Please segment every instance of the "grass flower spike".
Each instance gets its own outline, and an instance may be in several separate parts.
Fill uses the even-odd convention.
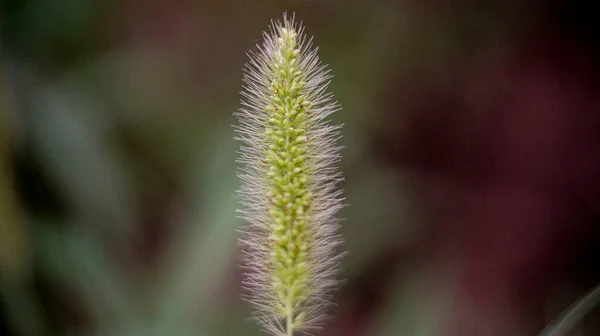
[[[277,336],[291,336],[297,331],[311,331],[322,324],[331,294],[337,283],[335,276],[339,267],[340,254],[335,251],[341,240],[338,233],[339,221],[337,213],[342,206],[341,192],[336,185],[342,178],[337,168],[341,147],[337,146],[341,125],[329,125],[327,117],[340,109],[327,87],[332,76],[326,66],[320,62],[311,39],[307,38],[301,25],[285,15],[282,22],[272,21],[269,32],[263,33],[264,41],[251,53],[244,72],[241,108],[235,114],[238,118],[237,137],[242,143],[238,162],[242,165],[239,174],[242,184],[238,193],[241,199],[241,215],[248,223],[240,239],[244,247],[242,258],[245,268],[243,284],[249,293],[247,297],[256,310],[256,318],[267,333]]]

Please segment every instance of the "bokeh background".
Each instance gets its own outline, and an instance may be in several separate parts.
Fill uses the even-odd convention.
[[[236,229],[242,224],[235,216],[237,185],[232,111],[237,110],[245,53],[257,43],[270,20],[292,11],[305,24],[335,76],[331,88],[344,109],[332,119],[344,125],[344,188],[349,206],[342,212],[346,254],[343,265],[344,282],[337,293],[331,319],[319,335],[519,336],[535,335],[567,306],[600,281],[600,192],[599,37],[597,16],[591,1],[445,0],[400,1],[314,0],[275,1],[243,0],[5,0],[0,3],[0,334],[14,336],[71,335],[162,335],[243,336],[261,335],[246,303],[239,299],[240,275]],[[599,335],[600,314],[592,312],[574,329],[572,335]]]

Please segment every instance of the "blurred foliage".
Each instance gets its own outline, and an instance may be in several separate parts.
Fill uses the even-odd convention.
[[[261,31],[284,11],[295,11],[320,49],[320,55],[335,76],[330,86],[344,110],[333,117],[336,123],[344,123],[342,168],[348,206],[342,213],[347,256],[342,265],[346,283],[340,290],[331,326],[322,332],[329,335],[351,335],[343,325],[354,325],[359,314],[367,322],[353,334],[382,335],[438,335],[447,316],[444,311],[454,299],[449,291],[454,274],[445,270],[432,274],[411,263],[426,229],[415,202],[415,176],[380,158],[376,140],[405,112],[383,98],[428,81],[450,91],[455,87],[455,69],[471,66],[465,56],[486,48],[486,44],[502,44],[519,14],[513,11],[514,2],[459,2],[455,7],[426,0],[421,7],[411,1],[303,0],[284,1],[92,0],[6,0],[0,10],[1,61],[0,114],[0,270],[3,306],[1,331],[11,335],[261,335],[249,317],[249,307],[239,297],[241,272],[237,265],[237,200],[232,195],[238,185],[235,162],[237,145],[233,140],[232,112],[237,109],[245,53],[259,41]],[[372,290],[384,297],[372,307],[360,300]],[[401,124],[394,139],[406,139],[407,125]],[[360,287],[366,277],[381,281],[367,288]],[[436,97],[420,96],[408,98],[426,102]],[[404,148],[400,142],[388,146]]]
[[[11,147],[3,140],[2,204],[3,275],[25,253],[13,245],[26,240],[33,256],[20,261],[33,271],[22,274],[14,286],[2,285],[12,329],[20,335],[73,334],[98,335],[259,335],[253,322],[247,321],[248,308],[240,299],[236,239],[239,222],[235,217],[236,200],[232,196],[237,184],[234,161],[238,144],[232,140],[231,113],[237,108],[243,58],[271,17],[284,9],[273,3],[270,9],[243,18],[233,14],[202,12],[217,8],[207,3],[196,7],[180,0],[169,5],[160,1],[119,4],[113,2],[28,0],[5,2],[2,20],[2,40],[4,79],[3,128],[12,128]],[[377,165],[366,149],[365,126],[369,126],[369,110],[377,107],[376,94],[385,65],[385,49],[390,47],[379,24],[392,31],[395,21],[388,13],[388,3],[375,4],[367,13],[354,6],[340,6],[335,2],[298,2],[290,4],[306,22],[336,76],[332,88],[345,110],[334,118],[346,124],[343,170],[347,172],[348,206],[344,231],[350,253],[344,270],[348,277],[359,274],[369,261],[397,242],[388,218],[405,218],[404,208],[396,208],[396,178]],[[205,32],[184,29],[203,29],[219,36],[221,49],[201,44]],[[219,29],[228,14],[239,20],[235,28]],[[334,25],[326,24],[319,12],[337,11]],[[179,33],[199,38],[187,45],[178,45]],[[5,215],[20,206],[25,208],[21,217]],[[191,15],[197,21],[188,28],[182,27]],[[11,164],[11,152],[17,153],[17,165]]]

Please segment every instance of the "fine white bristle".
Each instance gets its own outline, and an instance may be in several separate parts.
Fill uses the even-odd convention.
[[[331,296],[338,283],[336,276],[340,267],[340,253],[336,250],[340,243],[338,211],[343,207],[342,191],[338,189],[338,184],[343,178],[338,169],[341,147],[336,144],[340,137],[341,125],[330,125],[327,117],[341,108],[326,89],[332,76],[326,65],[321,64],[311,38],[306,37],[302,24],[284,14],[283,21],[273,21],[268,32],[263,33],[263,42],[247,55],[250,59],[244,70],[241,107],[235,114],[239,122],[235,127],[237,140],[242,142],[238,158],[241,187],[237,192],[241,204],[240,215],[248,224],[241,230],[242,256],[244,271],[243,286],[248,294],[244,296],[253,305],[257,319],[267,333],[278,336],[290,336],[296,331],[312,332],[322,325]]]

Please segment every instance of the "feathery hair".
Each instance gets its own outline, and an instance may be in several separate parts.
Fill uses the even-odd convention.
[[[341,125],[329,125],[328,116],[341,109],[327,88],[332,76],[326,65],[322,64],[317,55],[318,48],[312,48],[312,38],[306,38],[302,24],[284,14],[283,21],[272,21],[269,32],[263,33],[263,43],[247,55],[250,59],[244,70],[241,108],[235,113],[240,123],[234,127],[242,144],[239,153],[241,188],[237,192],[241,200],[241,216],[248,224],[241,232],[242,258],[245,270],[243,286],[248,293],[246,297],[255,309],[256,318],[266,333],[277,336],[291,336],[296,331],[310,331],[322,325],[332,291],[338,283],[335,277],[340,265],[340,254],[335,250],[341,241],[337,213],[342,206],[341,190],[336,185],[343,178],[337,168],[341,147],[336,145],[340,135]]]

